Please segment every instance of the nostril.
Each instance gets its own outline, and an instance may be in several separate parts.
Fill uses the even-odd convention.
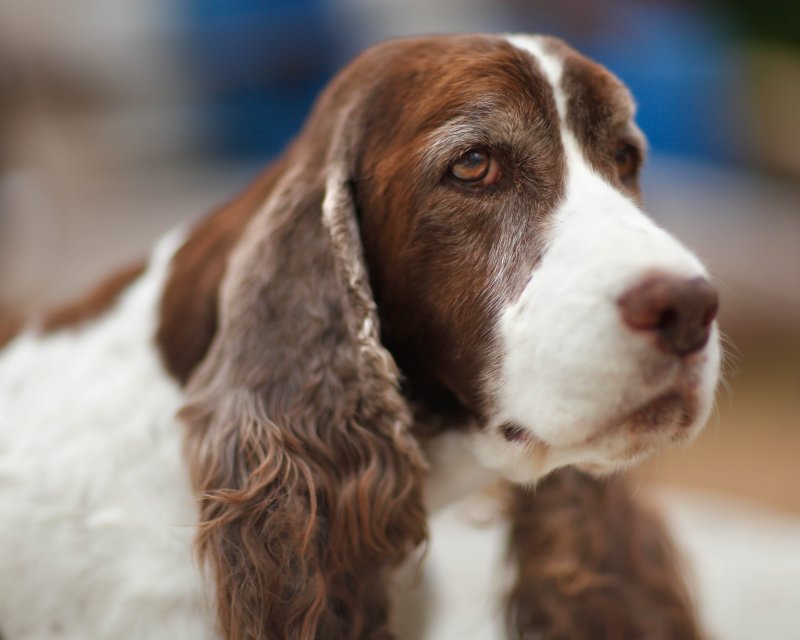
[[[718,308],[718,297],[715,289],[708,281],[701,277],[689,279],[663,274],[655,274],[646,278],[623,294],[618,300],[621,316],[626,325],[635,330],[649,333],[655,337],[657,345],[661,350],[681,356],[687,355],[703,348],[708,341],[712,323],[716,316]]]
[[[679,322],[679,313],[674,307],[668,307],[661,312],[656,323],[652,327],[660,331],[666,331]]]

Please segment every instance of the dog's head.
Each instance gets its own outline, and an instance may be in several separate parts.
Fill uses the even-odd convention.
[[[634,122],[634,102],[619,79],[555,39],[523,36],[503,37],[462,36],[397,41],[368,51],[345,72],[341,84],[360,94],[350,177],[364,248],[387,345],[419,392],[448,395],[477,418],[482,427],[475,444],[482,463],[517,481],[531,481],[559,465],[576,464],[601,472],[624,466],[667,443],[690,440],[708,418],[721,358],[714,320],[718,301],[703,266],[687,249],[651,221],[640,208],[639,173],[646,151],[644,138]]]
[[[285,309],[272,328],[252,324],[264,349],[252,351],[254,369],[271,362],[270,389],[286,384],[270,355],[269,336],[287,351],[285,370],[296,377],[299,350],[280,338],[289,325],[302,335],[311,305],[293,307],[278,274],[289,274],[289,257],[279,257],[295,243],[291,281],[311,281],[329,307],[335,299],[334,287],[318,276],[320,264],[336,262],[363,308],[376,306],[381,342],[401,367],[409,394],[426,406],[464,413],[481,428],[472,436],[481,463],[515,481],[530,482],[558,466],[573,464],[601,473],[621,468],[668,443],[690,441],[708,417],[719,372],[720,351],[715,319],[718,299],[705,270],[695,256],[645,215],[640,206],[639,172],[646,153],[645,140],[634,122],[634,101],[619,79],[553,37],[469,35],[394,40],[371,48],[346,67],[324,90],[300,136],[269,174],[231,207],[232,218],[250,219],[260,210],[248,233],[276,247],[239,260],[240,283],[229,272],[220,319],[223,329],[245,290],[268,291],[271,309]],[[310,230],[295,239],[289,232],[305,219]],[[252,288],[259,268],[264,286]]]
[[[556,40],[532,37],[457,36],[400,40],[379,45],[360,56],[327,86],[295,143],[251,189],[201,224],[175,257],[157,338],[170,371],[189,385],[182,415],[188,427],[186,450],[195,490],[202,496],[199,547],[216,569],[219,619],[231,637],[362,637],[386,624],[380,576],[426,536],[422,495],[426,468],[412,426],[411,403],[436,417],[457,415],[479,428],[470,435],[482,464],[518,482],[533,482],[551,469],[573,463],[601,473],[624,466],[667,442],[688,440],[707,418],[718,373],[719,349],[714,319],[717,301],[704,269],[693,255],[649,220],[639,208],[638,173],[645,151],[629,94],[616,78]],[[406,380],[401,390],[395,360]]]

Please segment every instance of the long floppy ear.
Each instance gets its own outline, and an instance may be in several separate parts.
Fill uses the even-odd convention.
[[[427,536],[421,490],[425,466],[415,440],[409,435],[410,411],[398,388],[398,376],[392,356],[380,345],[376,312],[365,269],[350,183],[348,117],[335,125],[315,127],[313,118],[305,138],[288,152],[282,175],[260,211],[254,216],[230,262],[220,294],[220,326],[211,349],[188,384],[188,402],[180,414],[187,426],[186,450],[194,487],[201,497],[198,550],[216,578],[218,622],[223,636],[229,639],[386,638],[387,603],[383,575]]]
[[[511,543],[510,556],[519,573],[508,601],[507,618],[509,637],[569,638],[573,640],[644,638],[655,640],[698,640],[702,638],[682,571],[680,559],[659,519],[654,512],[632,497],[632,489],[624,477],[597,479],[568,468],[554,472],[532,491],[522,487],[510,488]]]

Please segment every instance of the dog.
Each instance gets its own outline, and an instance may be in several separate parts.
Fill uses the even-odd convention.
[[[716,292],[701,261],[642,212],[638,178],[647,149],[629,92],[615,76],[553,37],[464,35],[401,39],[379,44],[359,56],[327,85],[296,140],[245,192],[192,227],[166,234],[147,261],[118,273],[85,298],[32,320],[7,341],[0,358],[0,627],[7,640],[23,638],[391,638],[388,581],[395,568],[426,540],[428,514],[496,478],[508,483],[514,584],[506,602],[509,636],[553,638],[699,638],[678,562],[658,521],[633,500],[616,473],[669,444],[690,442],[709,416],[720,366]]]

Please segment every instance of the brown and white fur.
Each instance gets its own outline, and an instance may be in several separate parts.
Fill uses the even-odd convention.
[[[7,640],[27,638],[390,638],[388,576],[426,537],[426,513],[493,478],[507,479],[514,583],[506,601],[511,638],[691,638],[699,635],[674,556],[658,522],[631,499],[622,479],[604,478],[669,443],[690,441],[709,415],[720,362],[713,295],[701,262],[641,212],[637,177],[645,151],[628,92],[614,76],[553,38],[475,35],[398,40],[378,45],[357,58],[324,90],[297,141],[246,192],[196,225],[162,238],[145,267],[132,268],[81,302],[48,315],[11,339],[0,355],[0,631]],[[486,179],[462,180],[477,161],[490,165]],[[693,316],[668,332],[675,315]]]

